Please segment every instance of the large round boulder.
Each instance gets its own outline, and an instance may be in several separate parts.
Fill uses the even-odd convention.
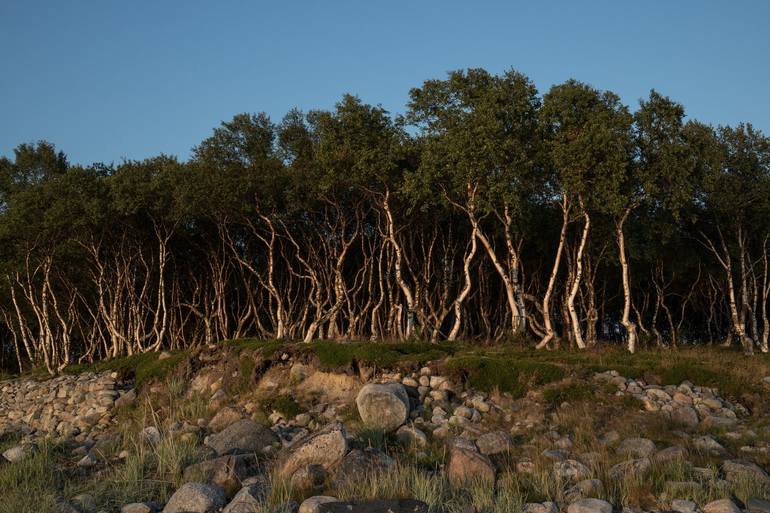
[[[399,383],[386,383],[384,384],[368,384],[361,388],[356,399],[358,411],[364,423],[368,426],[381,429],[387,432],[394,431],[406,422],[410,409],[408,395],[404,386]]]
[[[217,486],[201,483],[191,482],[183,485],[173,494],[164,508],[162,513],[213,513],[217,511],[226,504],[226,498],[224,490]]]

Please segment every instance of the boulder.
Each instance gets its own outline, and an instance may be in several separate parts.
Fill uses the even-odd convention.
[[[609,469],[609,474],[612,479],[621,480],[626,474],[640,475],[645,473],[651,468],[651,462],[649,458],[639,458],[641,459],[630,460],[616,464]]]
[[[376,448],[352,449],[342,460],[337,471],[337,481],[341,482],[362,477],[387,470],[395,465],[395,461],[388,455]]]
[[[139,434],[140,439],[145,442],[151,444],[156,444],[160,442],[161,438],[161,434],[158,428],[154,426],[148,426],[141,430]]]
[[[452,486],[460,487],[473,482],[482,482],[488,484],[495,484],[495,469],[492,463],[487,456],[473,450],[455,445],[450,446],[449,462],[447,468],[447,476]]]
[[[567,459],[567,460],[555,462],[553,466],[555,476],[561,479],[576,482],[586,479],[590,474],[590,469],[582,463],[573,459]]]
[[[161,513],[214,513],[226,504],[226,498],[224,490],[214,485],[193,482],[182,485],[171,497]]]
[[[394,431],[406,422],[409,414],[410,406],[408,395],[404,386],[399,383],[388,383],[384,384],[368,384],[361,388],[356,399],[358,411],[364,423],[369,426],[381,429],[387,432]]]
[[[640,458],[647,458],[653,455],[656,449],[653,441],[645,438],[640,438],[630,438],[623,440],[616,450],[620,454],[631,455]]]
[[[481,454],[490,455],[498,454],[509,451],[513,444],[513,439],[506,431],[493,431],[480,436],[475,440]]]
[[[256,511],[261,511],[263,497],[265,494],[264,486],[257,484],[250,484],[244,486],[232,499],[222,511],[222,513],[253,513]]]
[[[671,418],[672,422],[689,428],[694,428],[698,426],[699,420],[696,410],[690,406],[684,405],[673,409],[671,412]]]
[[[717,456],[725,455],[727,451],[720,443],[710,436],[701,436],[693,439],[692,442],[694,447],[698,450],[702,452]]]
[[[417,447],[421,448],[427,446],[427,436],[422,430],[410,425],[403,425],[396,431],[396,436],[400,443],[409,447]]]
[[[685,459],[687,455],[687,451],[683,448],[679,446],[673,446],[660,450],[654,455],[653,460],[659,463],[663,463],[672,461]]]
[[[567,509],[567,513],[612,513],[612,505],[608,502],[600,499],[590,498],[583,498],[585,499],[580,499],[570,504]]]
[[[300,504],[299,508],[298,513],[319,513],[319,509],[320,505],[333,502],[338,502],[337,498],[330,496],[314,496],[307,499]]]
[[[314,490],[323,486],[327,480],[328,474],[326,470],[323,466],[316,464],[310,464],[298,469],[291,477],[291,484],[294,489],[302,491]]]
[[[218,486],[225,490],[226,496],[232,496],[235,492],[241,488],[241,483],[251,472],[256,462],[253,455],[246,454],[222,456],[191,465],[186,468],[183,473],[183,479],[186,481],[200,481]]]
[[[751,513],[770,513],[770,500],[757,498],[750,498],[746,503],[746,510]]]
[[[220,409],[219,410],[210,421],[208,425],[209,430],[216,433],[221,431],[230,425],[242,419],[242,416],[240,412],[234,408],[228,406]]]
[[[114,408],[124,408],[129,406],[133,404],[137,397],[136,391],[133,389],[131,389],[119,396],[119,398],[114,401]],[[139,502],[135,504],[140,504]]]
[[[157,505],[153,503],[138,502],[136,503],[130,503],[122,506],[120,512],[123,513],[153,513],[159,510],[158,509]]]
[[[723,472],[727,481],[735,483],[750,479],[762,483],[770,483],[770,475],[758,465],[754,463],[742,460],[725,460],[722,465]]]
[[[286,448],[277,460],[276,467],[279,476],[286,478],[290,477],[299,469],[310,464],[318,464],[328,471],[340,463],[347,452],[348,445],[343,425],[339,422],[330,424],[317,432],[309,434],[293,443],[291,447]]]
[[[671,510],[677,513],[698,513],[698,507],[696,503],[690,500],[682,500],[678,499],[671,501]]]
[[[12,447],[3,452],[2,455],[6,460],[12,463],[22,461],[28,457],[36,451],[36,445],[28,443],[23,443]]]
[[[556,504],[552,502],[545,502],[543,503],[525,503],[522,509],[523,513],[559,513],[558,507],[556,507]]]
[[[243,419],[228,426],[218,433],[210,435],[205,439],[204,444],[215,450],[218,455],[222,455],[238,453],[264,453],[266,447],[271,447],[275,444],[280,443],[278,437],[267,427],[248,419]]]
[[[318,506],[317,513],[428,513],[428,505],[424,502],[412,499],[402,499],[400,500],[374,500],[362,501],[330,502],[322,503]]]
[[[705,513],[741,513],[741,509],[730,499],[721,499],[710,502],[702,507],[702,511]]]

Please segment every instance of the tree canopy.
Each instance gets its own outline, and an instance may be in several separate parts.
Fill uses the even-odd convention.
[[[512,69],[499,74],[468,68],[412,88],[403,117],[345,94],[332,110],[290,111],[278,122],[263,113],[234,115],[195,147],[188,162],[166,155],[115,164],[71,165],[63,152],[47,141],[19,145],[10,158],[0,158],[0,366],[8,368],[42,365],[53,373],[74,362],[166,348],[175,349],[246,336],[297,339],[410,339],[488,341],[582,348],[602,344],[622,344],[630,349],[688,344],[737,343],[745,352],[768,351],[770,274],[767,251],[770,228],[770,138],[748,123],[714,127],[688,118],[684,106],[654,90],[632,110],[614,93],[571,79],[540,94],[530,79]]]

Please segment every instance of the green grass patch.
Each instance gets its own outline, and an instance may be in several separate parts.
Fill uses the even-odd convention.
[[[443,344],[439,345],[421,342],[383,343],[363,342],[343,343],[328,341],[318,341],[309,345],[308,350],[315,354],[324,368],[336,369],[350,366],[353,362],[387,368],[402,364],[412,363],[419,364],[443,358],[454,353],[458,350],[458,346],[451,344]]]
[[[446,365],[447,371],[456,379],[463,379],[473,388],[487,392],[498,391],[511,393],[514,398],[522,397],[530,387],[542,385],[563,379],[566,373],[564,369],[556,365],[523,359],[515,359],[498,356],[459,356],[449,360]]]
[[[142,353],[100,361],[90,364],[72,365],[66,368],[64,372],[68,374],[78,374],[84,372],[106,372],[115,371],[126,377],[133,377],[137,388],[154,379],[164,380],[188,354],[184,351],[171,352],[164,360],[159,358],[161,353],[153,352]]]
[[[19,462],[0,464],[0,487],[2,498],[0,502],[0,513],[35,513],[47,511],[55,511],[56,497],[68,491],[68,477],[61,465],[66,456],[66,449],[62,446],[45,442],[40,444],[36,452]]]
[[[270,358],[283,347],[286,343],[285,341],[277,340],[263,340],[251,338],[244,338],[240,339],[226,340],[221,343],[231,348],[237,353],[239,353],[245,350],[259,351],[263,357]]]
[[[543,399],[552,406],[558,406],[565,402],[572,403],[589,399],[594,396],[595,389],[586,383],[568,383],[568,384],[552,386],[543,390]]]

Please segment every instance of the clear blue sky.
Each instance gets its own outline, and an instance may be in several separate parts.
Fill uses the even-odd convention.
[[[191,147],[206,137],[217,124],[239,112],[265,111],[278,121],[289,108],[331,108],[345,91],[359,95],[365,102],[378,103],[393,112],[403,112],[410,88],[457,68],[482,67],[497,73],[511,66],[531,77],[542,93],[552,85],[572,77],[618,93],[632,108],[653,87],[686,105],[688,115],[713,124],[731,124],[748,120],[768,134],[770,127],[770,1],[610,1],[464,2],[446,1],[234,1],[0,0],[0,154],[9,155],[17,144],[45,138],[67,153],[73,163],[114,162],[166,153],[188,158]]]

